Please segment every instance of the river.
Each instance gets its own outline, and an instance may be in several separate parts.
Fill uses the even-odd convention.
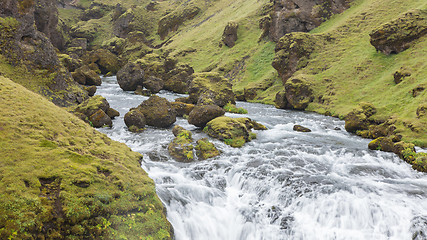
[[[232,117],[248,117],[269,127],[267,131],[255,131],[258,138],[238,149],[231,147],[215,139],[210,140],[223,152],[220,156],[212,159],[190,163],[179,163],[170,158],[167,151],[167,144],[174,139],[171,129],[158,129],[151,127],[139,134],[128,132],[122,117],[130,108],[138,106],[146,97],[123,91],[119,88],[115,77],[104,77],[102,86],[98,87],[97,94],[106,97],[112,107],[122,115],[113,121],[113,128],[99,129],[111,138],[124,143],[144,156],[142,167],[156,183],[157,192],[167,209],[167,217],[173,226],[177,240],[222,240],[343,239],[397,239],[427,239],[427,174],[418,172],[394,154],[368,150],[369,141],[344,131],[344,121],[312,113],[276,109],[272,106],[251,103],[239,102],[238,106],[249,110],[246,115],[225,114]],[[182,118],[177,118],[176,124],[192,131],[195,141],[207,135]],[[310,134],[292,131],[294,124],[299,124],[311,129]],[[162,91],[159,96],[172,100],[183,95]]]

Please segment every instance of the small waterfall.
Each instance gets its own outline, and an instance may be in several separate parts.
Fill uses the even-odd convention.
[[[367,150],[368,141],[348,133],[344,129],[344,121],[311,113],[287,111],[260,104],[238,103],[239,107],[245,107],[249,113],[244,115],[265,125],[270,130],[256,132],[259,137],[238,150],[215,140],[211,141],[224,153],[216,158],[190,163],[179,163],[169,157],[166,146],[174,138],[171,129],[159,129],[148,127],[145,132],[137,134],[128,132],[123,121],[124,114],[132,107],[136,107],[147,98],[122,91],[117,84],[115,77],[107,77],[97,93],[107,98],[111,106],[121,112],[121,117],[113,121],[113,129],[100,129],[114,140],[125,143],[135,151],[144,154],[143,167],[155,181],[158,194],[167,208],[168,218],[174,227],[177,240],[196,239],[228,240],[335,239],[427,239],[427,175],[413,170],[410,166],[393,154]],[[185,119],[179,118],[176,123],[193,132],[193,139],[207,137],[202,131],[189,124]],[[309,134],[292,131],[293,124],[299,124],[313,129]],[[159,95],[171,99],[184,96],[162,91]]]

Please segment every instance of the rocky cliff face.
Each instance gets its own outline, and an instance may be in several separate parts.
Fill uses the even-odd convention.
[[[294,32],[307,32],[313,29],[329,18],[334,14],[340,13],[349,7],[349,3],[352,0],[273,0],[273,4],[269,19],[270,21],[268,30],[270,38],[277,41],[287,33]]]
[[[19,1],[7,0],[0,0],[0,54],[3,55],[12,66],[21,66],[36,75],[43,71],[43,79],[50,79],[45,81],[39,92],[48,97],[57,105],[64,106],[80,102],[87,98],[87,94],[74,82],[69,73],[61,64],[55,51],[54,47],[48,37],[54,40],[57,44],[61,45],[61,38],[56,30],[57,16],[57,11],[55,1],[51,0],[23,0]],[[26,80],[29,82],[34,80]]]

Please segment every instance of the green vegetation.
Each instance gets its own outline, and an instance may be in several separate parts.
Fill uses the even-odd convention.
[[[0,107],[3,113],[0,117],[0,153],[2,157],[0,164],[0,239],[56,238],[66,236],[70,239],[153,239],[170,239],[171,226],[166,219],[163,206],[155,192],[154,183],[140,167],[141,155],[132,151],[123,144],[113,141],[103,134],[98,132],[73,115],[56,106],[42,97],[5,78],[0,75]]]
[[[246,114],[249,112],[245,109],[240,107],[241,108],[237,108],[236,105],[229,103],[228,103],[224,106],[224,110],[227,112],[241,114]]]

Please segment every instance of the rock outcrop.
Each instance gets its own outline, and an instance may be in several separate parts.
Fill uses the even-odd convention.
[[[410,47],[410,43],[415,40],[427,34],[427,10],[411,10],[394,20],[388,23],[381,25],[370,34],[370,42],[377,50],[387,55],[394,53],[398,53],[405,50]]]
[[[30,72],[36,75],[39,70],[45,71],[43,78],[51,78],[53,79],[40,88],[40,93],[51,99],[56,104],[60,106],[67,106],[81,102],[88,97],[86,92],[75,83],[66,69],[62,66],[51,42],[44,33],[40,32],[36,27],[43,31],[55,40],[56,20],[54,19],[57,15],[56,5],[54,1],[47,0],[43,1],[37,1],[28,0],[24,1],[0,1],[0,54],[4,56],[13,66],[24,66]],[[49,16],[53,19],[40,19]],[[45,12],[46,15],[40,16]]]
[[[298,32],[299,33],[293,33],[287,34],[279,40],[276,46],[275,51],[276,53],[272,65],[277,71],[282,80],[283,83],[286,83],[287,79],[292,76],[293,73],[307,65],[310,58],[310,54],[314,51],[317,44],[321,44],[323,37],[321,36]]]
[[[100,86],[102,83],[102,81],[100,77],[96,72],[92,70],[86,65],[83,66],[75,70],[76,71],[72,73],[73,79],[80,84],[84,85],[93,86]]]
[[[367,130],[369,129],[369,125],[373,123],[374,122],[370,117],[374,115],[376,113],[376,109],[372,104],[368,103],[360,103],[358,107],[354,109],[349,113],[347,115],[345,119],[345,127],[346,131],[355,133],[356,131]]]
[[[261,26],[266,32],[268,29],[268,34],[264,32],[264,35],[269,35],[273,41],[278,41],[283,36],[288,33],[295,32],[307,32],[313,29],[329,18],[334,14],[340,13],[349,7],[349,0],[332,0],[334,1],[326,0],[273,0],[269,16],[263,19]]]
[[[283,109],[289,109],[304,110],[312,102],[314,98],[313,93],[311,86],[311,80],[309,76],[305,75],[299,75],[286,81],[285,86],[285,90],[281,91],[276,94],[275,103],[275,107]]]
[[[238,25],[239,27],[238,23],[231,21],[226,25],[222,37],[222,41],[226,46],[231,48],[232,47],[234,46],[236,41],[237,41],[238,36],[237,35]]]
[[[177,30],[179,26],[183,24],[185,21],[193,19],[200,11],[200,8],[197,7],[191,4],[183,4],[183,5],[174,11],[165,16],[161,18],[158,24],[158,35],[159,35],[161,39],[165,39],[168,35],[169,33]]]
[[[192,75],[194,71],[190,66],[183,64],[179,64],[176,59],[162,56],[151,53],[153,54],[148,54],[134,62],[131,62],[125,65],[117,74],[118,83],[122,89],[127,91],[136,90],[138,86],[144,87],[153,93],[157,93],[162,89],[173,91],[179,93],[184,93],[188,91],[188,86],[192,79]]]
[[[224,109],[216,105],[203,105],[201,106],[196,106],[190,113],[188,118],[188,122],[191,124],[201,128],[205,127],[208,122],[216,118],[217,117],[223,116],[225,113]]]
[[[210,72],[205,73],[199,73],[193,74],[194,78],[191,83],[189,87],[189,98],[192,103],[199,105],[209,105],[213,104],[222,107],[229,103],[235,104],[234,94],[232,90],[232,84],[225,78],[216,73]]]
[[[117,111],[111,108],[107,100],[103,97],[99,95],[90,98],[73,108],[72,112],[83,120],[90,123],[93,127],[99,128],[105,126],[112,127],[112,121],[111,119],[117,116]]]

